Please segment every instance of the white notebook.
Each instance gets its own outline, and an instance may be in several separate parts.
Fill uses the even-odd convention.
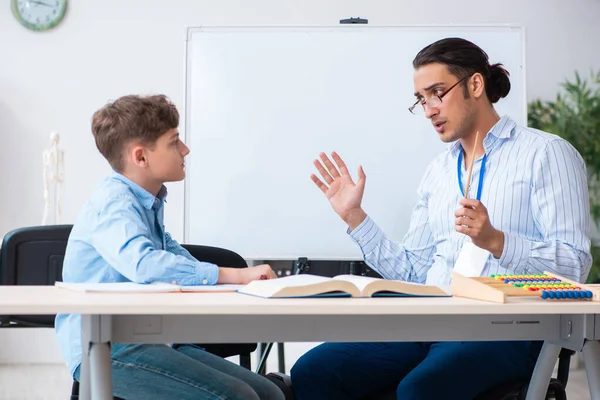
[[[186,286],[164,283],[139,284],[132,282],[89,283],[74,283],[56,282],[55,286],[71,290],[86,292],[106,292],[129,293],[144,293],[179,292],[234,292],[244,285],[233,285],[229,284],[211,285]]]

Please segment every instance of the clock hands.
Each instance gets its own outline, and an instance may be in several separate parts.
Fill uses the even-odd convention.
[[[39,5],[44,5],[44,6],[52,8],[52,5],[49,4],[38,0],[29,0],[29,2],[35,4],[36,6]]]

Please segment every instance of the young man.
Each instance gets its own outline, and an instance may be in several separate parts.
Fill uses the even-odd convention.
[[[499,64],[490,65],[486,53],[474,44],[463,39],[451,38],[438,41],[422,49],[413,61],[416,102],[409,109],[412,114],[423,113],[431,122],[441,140],[449,144],[447,151],[431,162],[418,189],[419,200],[414,209],[408,232],[401,243],[391,242],[361,208],[366,175],[360,167],[356,183],[352,180],[344,163],[336,153],[331,154],[337,168],[324,153],[314,164],[325,182],[313,175],[312,180],[325,194],[335,212],[348,224],[350,235],[360,247],[368,264],[386,278],[433,284],[450,284],[453,267],[466,239],[490,253],[480,274],[534,274],[549,270],[578,281],[585,281],[591,265],[588,196],[585,165],[579,154],[570,144],[556,136],[519,126],[507,116],[500,118],[492,105],[508,94],[510,89],[509,73]],[[292,368],[292,381],[298,400],[326,400],[360,399],[396,388],[398,400],[469,399],[503,382],[530,377],[541,347],[540,342],[516,342],[359,343],[326,343],[309,351]],[[468,199],[463,198],[473,154],[475,159]]]
[[[83,209],[70,236],[64,261],[63,276],[65,282],[177,282],[183,285],[212,285],[218,283],[244,284],[262,277],[276,278],[269,265],[264,265],[243,269],[230,268],[197,261],[166,232],[164,225],[164,203],[167,192],[164,183],[183,180],[185,175],[184,158],[190,151],[178,136],[179,115],[177,109],[165,96],[124,96],[105,106],[93,115],[92,132],[99,150],[115,171],[102,182]],[[270,399],[283,400],[283,394],[274,384],[263,377],[192,345],[145,345],[113,344],[112,349],[112,368],[114,395],[126,399],[240,399]],[[79,380],[82,355],[80,315],[57,315],[56,330],[62,353],[74,378]]]

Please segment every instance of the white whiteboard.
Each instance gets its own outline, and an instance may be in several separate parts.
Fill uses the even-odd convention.
[[[511,74],[511,93],[495,106],[500,115],[508,114],[521,124],[526,123],[526,99],[524,79],[524,30],[513,26],[487,27],[374,27],[353,25],[334,27],[221,27],[189,29],[186,56],[185,138],[192,151],[186,160],[185,208],[185,242],[230,248],[249,260],[288,260],[304,256],[314,259],[362,259],[361,251],[346,233],[346,226],[331,208],[325,197],[308,177],[315,171],[311,161],[321,152],[338,151],[355,177],[360,162],[368,177],[362,206],[391,239],[401,240],[407,230],[412,209],[417,199],[416,189],[428,163],[445,148],[427,118],[411,115],[407,109],[414,101],[412,60],[421,48],[441,38],[455,36],[473,41],[488,53],[491,63],[502,62]]]

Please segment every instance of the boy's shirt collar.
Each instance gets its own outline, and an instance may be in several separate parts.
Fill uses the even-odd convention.
[[[163,184],[157,196],[155,196],[139,185],[133,181],[121,174],[113,170],[111,177],[124,183],[131,188],[133,193],[139,200],[143,207],[150,210],[161,202],[166,201],[167,193],[168,195],[167,189]]]

